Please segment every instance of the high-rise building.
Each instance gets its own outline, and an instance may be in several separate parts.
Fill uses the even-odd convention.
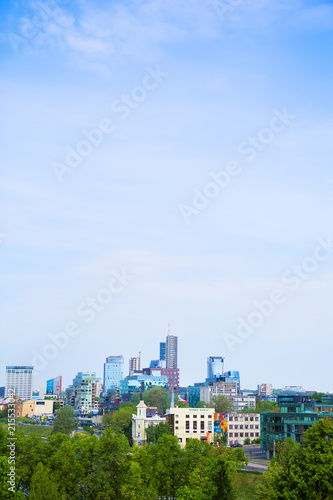
[[[166,364],[166,368],[173,369],[177,369],[178,345],[177,347],[178,341],[178,337],[176,336],[171,335],[167,335],[166,339],[165,348]]]
[[[6,366],[5,397],[18,397],[23,400],[27,400],[32,398],[33,386],[33,378],[34,366]]]
[[[40,379],[39,386],[39,398],[42,399],[45,395],[48,396],[48,395],[59,396],[61,395],[62,387],[62,376],[58,376],[54,378],[47,381],[45,380]]]
[[[135,358],[130,358],[129,363],[129,376],[135,375],[134,374],[134,372],[139,371],[140,371],[141,363],[140,357],[133,357]]]
[[[220,356],[209,356],[207,359],[207,378],[210,379],[215,379],[222,376],[223,375],[224,367],[224,358]]]
[[[124,379],[124,356],[108,356],[104,365],[104,378],[103,383],[104,393],[111,389],[119,388],[120,381]]]
[[[66,403],[80,410],[88,411],[94,408],[95,399],[96,395],[96,373],[86,372],[79,372],[74,379],[72,385],[66,391]]]
[[[163,360],[165,361],[166,359],[166,342],[160,342],[160,352],[159,359],[160,361]]]

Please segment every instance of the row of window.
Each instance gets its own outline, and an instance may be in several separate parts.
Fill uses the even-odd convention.
[[[212,415],[210,414],[207,415],[208,414],[204,414],[200,415],[200,418],[205,418],[206,415],[209,418],[212,418]],[[191,414],[192,418],[197,418],[197,415],[192,415]],[[190,418],[190,415],[186,415],[185,418],[188,419]],[[180,417],[178,416],[180,415],[176,415],[176,418]]]
[[[229,421],[259,421],[259,417],[254,417],[252,416],[250,417],[246,416],[248,417],[229,416]]]
[[[259,429],[259,424],[253,425],[246,425],[248,424],[242,425],[243,424],[237,425],[239,424],[232,425],[234,424],[229,424],[229,429],[247,429]]]
[[[239,433],[235,432],[237,433],[228,433],[228,436],[229,438],[236,437],[234,438],[239,437],[259,437],[259,432],[253,433]]]

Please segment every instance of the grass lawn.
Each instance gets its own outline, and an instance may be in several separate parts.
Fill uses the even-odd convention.
[[[253,500],[253,496],[255,491],[256,486],[262,482],[262,474],[257,474],[249,472],[237,472],[234,478],[234,485],[236,492],[237,496],[237,500]]]
[[[50,435],[52,431],[52,428],[43,426],[33,425],[16,425],[16,432],[21,432],[26,435],[30,435],[33,434],[37,436],[39,436],[46,437]],[[7,429],[6,425],[3,426]]]

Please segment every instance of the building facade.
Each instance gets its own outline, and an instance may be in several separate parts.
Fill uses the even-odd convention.
[[[167,369],[177,369],[178,367],[178,336],[168,335],[167,334],[165,346],[166,366]]]
[[[215,379],[222,376],[224,371],[224,358],[220,356],[209,356],[207,359],[207,378],[210,379]]]
[[[14,396],[19,398],[22,400],[28,400],[32,398],[33,388],[33,380],[34,366],[6,366],[5,397],[12,397]]]
[[[167,377],[168,383],[168,390],[170,393],[174,392],[178,392],[179,386],[179,369],[177,368],[163,368],[157,367],[159,368],[144,368],[143,370],[143,374],[144,374],[156,377],[156,376],[163,377]]]
[[[132,414],[132,435],[133,443],[139,445],[143,445],[147,443],[152,442],[154,438],[154,433],[151,437],[147,431],[148,426],[152,424],[155,426],[162,422],[166,422],[166,418],[160,414],[157,408],[150,408],[143,402],[145,401],[141,401],[137,406],[137,414]]]
[[[73,384],[66,391],[66,404],[70,405],[82,412],[87,412],[91,411],[95,409],[96,385],[96,373],[92,372],[79,372],[73,380]]]
[[[141,367],[141,362],[140,357],[134,357],[129,359],[129,376],[133,376],[136,371],[140,371]]]
[[[47,381],[45,380],[40,379],[39,386],[39,398],[43,398],[45,396],[60,396],[62,391],[62,376],[59,376],[54,378]]]
[[[120,381],[124,379],[124,356],[108,356],[104,365],[104,378],[103,382],[104,392],[106,392],[110,389],[119,388]]]
[[[166,342],[160,342],[160,347],[159,360],[162,361],[166,361]]]
[[[243,445],[246,439],[254,440],[260,438],[260,414],[254,413],[249,413],[247,414],[228,414],[228,443],[231,445],[239,444]]]
[[[171,408],[166,412],[172,434],[177,436],[180,447],[184,448],[188,439],[191,438],[195,438],[203,441],[214,442],[214,408]]]
[[[333,419],[333,397],[323,397],[320,403],[309,398],[309,396],[291,395],[280,395],[277,400],[281,411],[264,411],[260,412],[261,429],[261,447],[265,450],[267,458],[273,457],[275,447],[278,442],[282,443],[288,438],[292,438],[295,442],[302,443],[304,440],[304,433],[321,418],[327,417]]]
[[[273,394],[273,388],[272,384],[261,384],[257,386],[257,393],[259,397],[265,397],[272,396]]]

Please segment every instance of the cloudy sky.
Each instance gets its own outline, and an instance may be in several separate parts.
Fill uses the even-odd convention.
[[[332,72],[333,1],[312,0],[201,0],[73,1],[42,0],[38,2],[3,1],[1,29],[1,195],[0,246],[2,264],[0,385],[4,385],[6,364],[34,364],[40,368],[35,382],[62,374],[65,387],[79,371],[95,371],[101,377],[106,356],[123,354],[126,363],[141,350],[144,367],[158,357],[159,342],[165,339],[169,321],[171,333],[178,336],[181,383],[185,385],[204,380],[208,355],[224,355],[226,370],[240,370],[242,387],[253,388],[259,383],[271,383],[276,387],[301,384],[307,390],[333,390],[331,368],[333,311],[332,144],[333,125]]]

